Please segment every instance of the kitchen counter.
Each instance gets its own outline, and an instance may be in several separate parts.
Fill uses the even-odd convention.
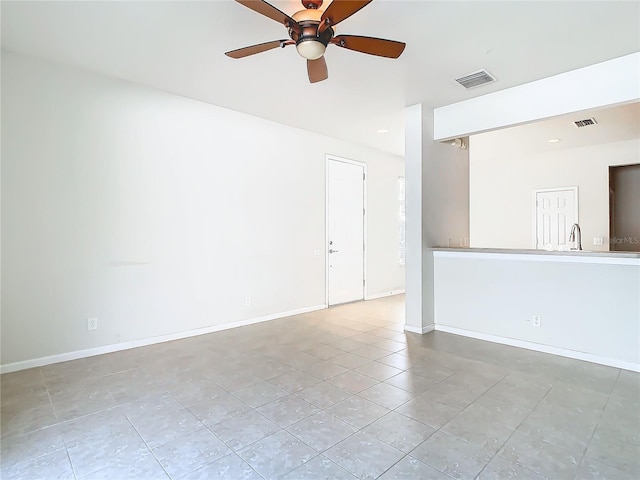
[[[526,250],[467,248],[434,248],[434,329],[442,331],[570,357],[640,372],[640,254],[636,252],[601,252]]]
[[[528,249],[471,248],[454,248],[438,247],[432,249],[434,257],[463,258],[476,258],[533,261],[542,262],[587,263],[622,265],[640,265],[640,252],[588,251],[555,251]]]

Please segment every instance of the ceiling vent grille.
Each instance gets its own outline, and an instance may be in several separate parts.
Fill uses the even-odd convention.
[[[592,117],[587,119],[572,122],[574,123],[574,124],[577,128],[581,128],[597,124],[597,121]]]
[[[479,70],[479,71],[471,73],[465,76],[456,79],[454,80],[467,89],[476,87],[497,81],[495,77],[486,70]]]

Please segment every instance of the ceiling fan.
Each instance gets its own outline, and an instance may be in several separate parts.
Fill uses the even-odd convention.
[[[348,35],[336,35],[333,27],[369,4],[373,0],[335,0],[324,10],[320,10],[324,0],[300,0],[305,9],[295,13],[292,18],[264,0],[235,0],[239,3],[282,24],[288,29],[289,39],[276,40],[242,48],[224,53],[229,57],[237,59],[259,53],[279,47],[283,48],[289,45],[296,45],[297,52],[306,59],[309,81],[313,83],[328,79],[328,73],[324,55],[327,45],[332,44],[347,49],[378,56],[398,59],[407,44],[401,42],[371,37]]]

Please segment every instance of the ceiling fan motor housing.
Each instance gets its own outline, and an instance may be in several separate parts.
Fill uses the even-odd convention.
[[[311,8],[297,12],[292,17],[301,27],[299,33],[290,28],[288,29],[290,38],[296,42],[296,46],[299,54],[308,59],[313,60],[318,58],[323,55],[326,47],[334,35],[334,31],[330,26],[320,33],[318,29],[323,11]]]

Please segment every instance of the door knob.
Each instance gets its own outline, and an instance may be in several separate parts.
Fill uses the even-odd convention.
[[[338,251],[333,249],[329,249],[329,253],[331,254],[332,253],[337,253]]]

